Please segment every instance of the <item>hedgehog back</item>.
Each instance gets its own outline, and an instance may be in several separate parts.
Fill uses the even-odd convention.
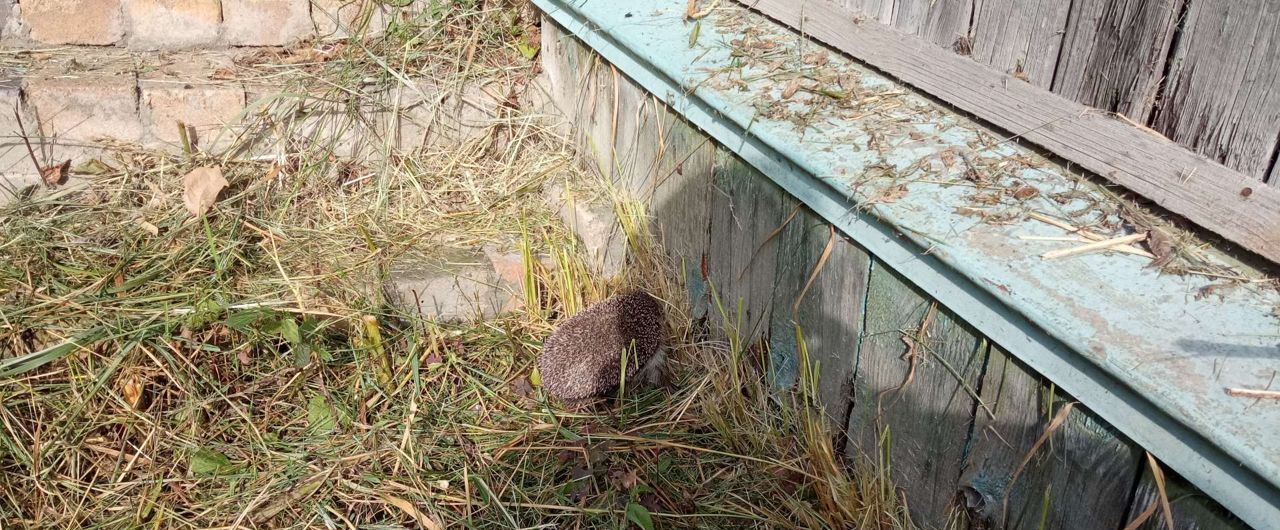
[[[628,360],[627,376],[630,380],[646,362],[659,352],[662,340],[663,310],[661,303],[649,294],[636,291],[616,295],[591,306],[563,322],[546,340],[538,362],[543,388],[560,399],[581,399],[603,395],[615,389],[619,383],[622,352],[634,345],[635,357]]]

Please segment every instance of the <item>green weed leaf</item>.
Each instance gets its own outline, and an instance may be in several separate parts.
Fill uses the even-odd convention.
[[[651,515],[648,509],[642,505],[636,502],[629,502],[626,508],[626,518],[640,527],[645,530],[652,530],[654,528]]]
[[[308,419],[309,427],[312,433],[326,435],[332,433],[336,424],[335,418],[331,407],[323,395],[317,393],[309,400],[308,407]]]
[[[205,448],[199,448],[191,455],[190,466],[190,471],[196,475],[211,476],[221,474],[231,470],[233,467],[229,458],[225,455],[219,452]]]

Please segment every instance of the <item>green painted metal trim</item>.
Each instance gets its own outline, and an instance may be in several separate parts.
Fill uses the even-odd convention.
[[[685,86],[675,79],[686,65],[683,54],[652,48],[636,50],[619,43],[644,20],[622,24],[620,12],[629,9],[639,14],[659,8],[681,9],[683,2],[664,0],[641,5],[583,1],[573,4],[556,0],[533,0],[546,14],[647,90],[663,99],[681,115],[777,183],[896,271],[940,301],[960,317],[1077,398],[1106,421],[1152,453],[1249,524],[1260,529],[1280,529],[1280,484],[1272,482],[1213,442],[1089,357],[1089,353],[1071,348],[1051,332],[1052,324],[1036,323],[992,294],[991,290],[929,252],[910,237],[905,237],[891,225],[853,210],[849,193],[818,177],[756,133],[749,133],[743,124],[752,124],[751,113],[734,112],[732,107]],[[672,47],[683,44],[684,28],[671,28]]]

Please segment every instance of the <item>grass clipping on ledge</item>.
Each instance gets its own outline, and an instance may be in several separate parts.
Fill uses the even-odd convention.
[[[881,474],[847,475],[833,452],[830,435],[815,409],[811,378],[781,401],[769,390],[763,370],[768,356],[738,340],[706,340],[689,319],[684,292],[644,229],[643,208],[620,203],[634,262],[619,283],[591,277],[578,244],[540,200],[546,179],[581,179],[565,141],[515,112],[463,147],[394,152],[366,165],[342,166],[325,150],[312,149],[293,112],[263,114],[260,131],[289,129],[270,158],[120,151],[88,184],[73,184],[0,206],[0,482],[0,513],[12,527],[359,527],[389,526],[514,528],[546,524],[590,528],[643,527],[906,528],[892,487]],[[625,286],[642,286],[670,303],[674,373],[672,390],[636,389],[590,410],[569,412],[542,396],[533,368],[540,345],[557,321]],[[524,252],[526,307],[494,320],[451,325],[429,323],[389,305],[379,286],[392,259],[429,256],[440,245],[504,245]],[[416,64],[454,64],[456,69],[430,73],[458,87],[484,74],[520,77],[532,63],[520,64],[481,27],[513,17],[495,8],[454,13],[422,28],[401,25],[384,39],[352,50],[334,71],[309,72],[335,86],[330,95],[357,93],[342,79],[399,78]],[[230,184],[209,214],[193,218],[182,205],[181,177],[197,167],[218,166]],[[350,98],[341,114],[356,123],[369,98]],[[379,55],[383,61],[357,61],[360,55]]]

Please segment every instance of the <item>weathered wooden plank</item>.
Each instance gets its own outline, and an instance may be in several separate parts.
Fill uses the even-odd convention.
[[[728,323],[737,326],[743,340],[759,337],[767,324],[772,303],[777,257],[777,240],[768,240],[768,235],[780,226],[787,212],[782,211],[784,191],[730,151],[718,149],[713,185],[709,193],[710,215],[710,242],[707,260],[711,283],[724,311],[714,305],[710,310],[716,325]]]
[[[1275,262],[1280,258],[1280,190],[1250,183],[1247,176],[1179,146],[1172,141],[993,70],[914,37],[877,24],[853,22],[840,8],[825,0],[811,0],[801,3],[784,0],[757,0],[747,5],[793,28],[803,25],[805,34],[844,51],[898,79],[1050,151],[1220,235]]]
[[[1248,530],[1249,526],[1235,517],[1212,499],[1207,497],[1170,470],[1164,469],[1166,492],[1170,505],[1176,530]],[[1135,489],[1127,521],[1132,521],[1152,504],[1159,502],[1159,491],[1149,467],[1144,467],[1142,475]],[[1142,530],[1169,530],[1161,511],[1157,510],[1154,515],[1138,528]]]
[[[579,41],[565,34],[563,30],[551,22],[542,34],[543,61],[549,81],[553,101],[568,121],[571,128],[570,133],[589,163],[589,167],[608,177],[614,167],[612,113],[614,106],[614,81],[609,66]]]
[[[659,116],[652,107],[654,103],[649,94],[614,68],[610,67],[610,74],[614,78],[616,99],[612,110],[613,130],[612,134],[613,164],[610,173],[613,182],[621,189],[626,190],[633,198],[644,199],[652,196],[656,183],[654,169],[662,143],[655,135],[659,132]]]
[[[845,0],[844,5],[851,11],[874,20],[880,23],[893,26],[907,33],[917,35],[943,47],[952,47],[959,38],[968,34],[973,11],[974,0]]]
[[[1280,92],[1274,88],[1280,84],[1280,3],[1272,0],[1240,0],[1227,2],[1192,1],[1187,9],[1186,21],[1171,63],[1164,95],[1151,122],[1151,126],[1176,141],[1259,180],[1266,176],[1280,132]]]
[[[778,260],[770,328],[770,348],[772,375],[775,387],[790,388],[798,379],[798,348],[796,325],[802,330],[811,363],[817,367],[819,396],[825,413],[834,429],[842,429],[845,425],[852,396],[852,384],[863,317],[863,307],[870,273],[870,255],[837,233],[834,240],[830,225],[807,208],[802,207],[778,235]],[[784,201],[784,208],[789,211],[798,203],[788,196]],[[829,243],[831,251],[821,270],[817,268]],[[817,273],[808,291],[803,288],[816,269]]]
[[[972,32],[972,58],[1023,79],[1038,87],[1047,88],[1051,86],[1056,68],[1070,3],[1057,0],[976,0]]]
[[[917,35],[941,46],[951,49],[957,44],[957,40],[969,35],[974,8],[974,0],[900,0],[896,3],[894,18],[892,25],[906,32]]]
[[[611,139],[605,150],[584,150],[596,154],[591,160],[603,171],[614,170],[614,182],[637,199],[644,201],[650,213],[651,227],[662,246],[677,264],[683,264],[694,319],[705,318],[708,307],[708,288],[700,268],[709,244],[709,219],[708,198],[715,162],[715,146],[707,137],[637,85],[606,65],[607,77],[587,74],[599,65],[593,52],[547,18],[542,31],[542,63],[548,79],[548,88],[553,102],[572,121],[595,119],[601,123],[601,105],[590,106],[591,98],[599,95],[602,82],[607,83],[604,89],[612,100],[613,86],[617,87],[617,133],[613,133],[612,118],[615,109],[610,101],[608,133],[599,125],[587,127],[592,135]],[[578,145],[586,147],[589,135],[576,131]]]
[[[1119,528],[1126,513],[1130,490],[1137,470],[1139,452],[1134,445],[1104,425],[1080,405],[1076,405],[1066,420],[1037,451],[1015,481],[1013,475],[1049,426],[1054,417],[1071,398],[1056,391],[1052,384],[1030,371],[1000,348],[992,345],[981,387],[982,406],[977,410],[968,461],[961,484],[971,520],[978,519],[992,527],[1015,529],[1066,528]],[[1008,499],[1007,521],[1001,521],[1006,495]]]
[[[967,436],[972,425],[975,397],[985,357],[985,344],[966,326],[956,321],[953,316],[877,261],[872,263],[866,305],[865,330],[861,341],[854,385],[855,403],[849,418],[847,452],[852,459],[874,458],[884,452],[890,456],[893,482],[904,490],[915,521],[926,527],[941,527],[960,480]],[[911,357],[906,341],[914,341],[922,328],[927,326]]]
[[[651,179],[654,184],[653,193],[648,200],[652,226],[663,248],[682,269],[689,295],[692,318],[701,319],[707,316],[709,307],[709,288],[701,265],[708,255],[710,243],[710,200],[716,157],[716,147],[708,138],[655,99],[650,99],[650,108],[655,118],[646,122],[656,125],[648,141],[659,143],[654,160],[636,160],[639,167],[651,167]]]
[[[1139,123],[1147,123],[1156,100],[1165,64],[1184,0],[1078,0],[1072,3],[1062,49],[1052,90],[1071,100],[1102,109],[1120,113]]]
[[[894,11],[896,0],[843,0],[843,6],[847,9],[858,15],[862,16],[883,24],[892,25]]]

